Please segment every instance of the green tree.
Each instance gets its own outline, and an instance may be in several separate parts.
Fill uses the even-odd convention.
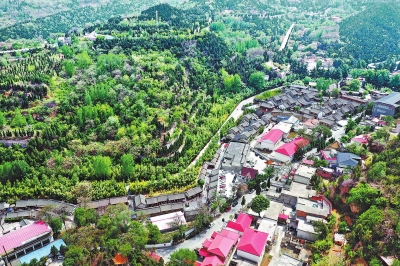
[[[22,116],[20,109],[16,109],[14,112],[14,116],[12,121],[11,124],[12,127],[23,127],[27,125],[27,124],[26,120],[24,116]]]
[[[74,75],[75,71],[75,66],[73,62],[69,60],[66,61],[65,60],[63,64],[64,68],[64,69],[68,77],[72,77]]]
[[[86,225],[86,210],[83,208],[76,208],[74,212],[74,222],[78,227]]]
[[[62,218],[56,217],[55,218],[51,218],[50,222],[49,220],[49,225],[52,229],[55,236],[57,237],[61,231],[62,229],[63,223],[61,219]]]
[[[121,174],[125,179],[129,179],[132,175],[134,170],[134,159],[132,155],[130,154],[124,154],[121,158]]]
[[[257,90],[255,91],[260,91],[264,89],[266,85],[265,76],[265,75],[263,72],[259,71],[251,74],[249,78],[249,85],[254,88]]]
[[[93,63],[91,58],[86,51],[83,52],[76,55],[76,64],[78,67],[79,68],[84,69],[89,67]]]
[[[93,158],[93,166],[94,172],[96,177],[103,179],[110,177],[111,173],[111,165],[112,165],[110,157],[106,156],[97,156]]]
[[[396,74],[395,76],[394,74],[390,80],[389,85],[391,88],[394,88],[398,90],[400,89],[400,74]]]
[[[354,79],[350,82],[349,87],[349,91],[351,91],[358,92],[360,89],[361,84],[359,80],[358,79]]]
[[[148,231],[148,243],[151,244],[158,244],[161,239],[162,235],[157,225],[153,225],[153,224],[149,222],[146,224],[146,228]]]
[[[68,250],[65,255],[65,259],[66,258],[63,263],[63,266],[67,266],[84,265],[84,259],[83,248],[79,246],[74,245],[70,245],[72,246],[69,246]]]
[[[338,98],[339,94],[340,94],[340,90],[338,88],[334,88],[331,93],[331,96],[337,98]]]
[[[318,91],[322,92],[323,95],[326,95],[327,93],[327,91],[331,82],[330,81],[323,78],[319,78],[317,81],[317,83],[316,87]]]
[[[327,225],[324,222],[320,221],[314,221],[312,224],[314,228],[315,232],[319,233],[318,238],[319,239],[321,240],[326,238],[329,233],[329,229]]]
[[[374,203],[381,195],[380,191],[378,189],[371,187],[367,184],[360,183],[357,187],[351,189],[349,193],[349,196],[346,201],[348,204],[353,203],[360,207],[361,212],[364,211],[374,204]]]
[[[243,195],[241,203],[242,209],[246,203],[246,199]]]
[[[54,256],[52,257],[56,257],[56,256],[59,251],[56,246],[52,245],[54,246],[51,246],[51,248],[50,253]]]
[[[195,251],[185,248],[181,249],[179,249],[174,252],[170,255],[170,262],[166,264],[168,265],[171,266],[192,266],[196,262],[197,258]]]
[[[6,126],[6,122],[7,122],[5,117],[3,113],[0,111],[0,128],[2,128],[5,124]]]
[[[250,204],[250,206],[251,210],[259,214],[260,218],[261,216],[261,212],[268,209],[270,205],[270,203],[269,199],[261,195],[256,195],[258,196],[255,196]]]

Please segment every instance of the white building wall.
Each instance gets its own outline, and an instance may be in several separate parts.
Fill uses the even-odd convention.
[[[261,258],[257,256],[240,250],[237,250],[237,256],[254,262],[258,264],[260,259]]]
[[[303,239],[310,241],[316,241],[318,238],[318,234],[316,234],[304,231],[297,229],[297,237]]]
[[[290,162],[292,161],[292,157],[287,156],[280,153],[275,152],[274,154],[274,158],[279,161],[286,163],[286,162]]]

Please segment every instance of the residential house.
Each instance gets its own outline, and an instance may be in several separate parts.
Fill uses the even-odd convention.
[[[272,129],[267,133],[263,134],[260,139],[257,140],[255,147],[256,149],[263,150],[273,151],[276,147],[277,143],[281,140],[284,134],[284,132],[282,130],[278,129]]]
[[[305,128],[312,129],[319,125],[319,120],[315,119],[311,118],[313,119],[309,119],[303,123],[303,125]]]
[[[157,226],[161,232],[165,232],[169,231],[174,230],[180,225],[186,225],[186,222],[184,214],[180,211],[176,212],[174,212],[157,216],[149,218],[152,224]]]
[[[140,194],[136,196],[135,195],[134,202],[135,209],[139,209],[146,208],[146,199],[144,195]]]
[[[297,138],[292,141],[289,143],[285,143],[276,149],[275,148],[274,158],[279,161],[282,162],[291,162],[295,153],[299,148],[303,148],[309,144],[309,140],[301,137],[302,138]]]
[[[319,167],[317,170],[316,174],[321,177],[326,179],[331,180],[335,177],[335,174],[334,169],[323,167]]]
[[[266,233],[255,230],[248,228],[246,228],[238,244],[237,249],[237,256],[256,263],[258,265],[261,261],[264,255],[265,251],[265,246],[268,238],[268,234]]]
[[[320,120],[320,125],[326,126],[330,128],[331,128],[337,123],[333,120],[327,119],[328,118],[324,118]]]
[[[200,187],[198,186],[189,190],[185,193],[188,200],[194,199],[195,198],[201,196],[201,195],[203,191],[204,190]]]
[[[297,222],[297,230],[296,228],[297,233],[297,237],[305,240],[314,242],[315,241],[318,239],[319,233],[316,232],[312,223],[305,221],[307,220],[302,219],[298,219]]]
[[[274,117],[276,117],[280,115],[281,115],[282,111],[278,109],[275,109],[271,111],[271,115]]]
[[[337,166],[341,168],[345,168],[348,167],[352,168],[358,165],[358,164],[361,159],[359,156],[351,153],[339,152],[337,155]]]
[[[249,144],[240,143],[236,142],[231,142],[228,147],[224,155],[224,156],[221,167],[223,170],[232,171],[240,171],[243,166],[247,160],[248,153],[250,148]]]
[[[226,229],[231,230],[238,233],[242,233],[246,230],[245,229],[249,228],[252,222],[253,218],[251,215],[240,213],[236,219],[235,221],[228,221],[227,226],[226,224]]]
[[[306,165],[301,164],[297,169],[294,175],[294,177],[293,181],[296,182],[308,185],[309,184],[311,179],[315,174],[317,170],[316,168]]]
[[[369,136],[367,135],[361,135],[357,136],[351,139],[351,143],[357,143],[361,145],[368,145],[369,141]]]
[[[258,170],[256,169],[251,168],[247,167],[242,167],[241,174],[241,176],[249,179],[254,179],[258,174]]]
[[[337,161],[337,157],[338,151],[336,149],[328,148],[324,150],[320,150],[322,159],[326,160],[328,162],[329,166],[336,165]]]
[[[251,114],[247,114],[243,116],[242,121],[249,122],[252,120],[258,120],[257,114],[256,116],[254,113],[249,113]]]
[[[270,123],[273,117],[270,113],[266,114],[261,117],[261,120],[267,123]]]

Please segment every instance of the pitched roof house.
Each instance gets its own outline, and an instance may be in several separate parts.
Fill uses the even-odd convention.
[[[238,244],[237,251],[238,256],[245,258],[258,264],[263,255],[265,251],[265,245],[268,238],[268,234],[263,232],[258,231],[248,228],[246,228],[243,234],[241,239]]]
[[[235,222],[233,221],[228,221],[227,225],[227,229],[231,229],[235,231],[242,232],[244,232],[246,228],[249,228],[253,219],[254,218],[250,215],[242,213],[240,213],[237,218]]]

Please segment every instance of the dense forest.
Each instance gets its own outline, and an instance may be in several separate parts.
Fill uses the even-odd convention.
[[[394,2],[390,3],[389,2],[375,4],[354,16],[348,18],[340,23],[340,35],[345,44],[343,50],[344,56],[350,56],[358,59],[362,59],[368,62],[380,62],[400,53],[400,40],[399,35],[400,21],[399,4]]]
[[[111,0],[110,2],[104,5],[92,6],[91,5],[82,7],[77,4],[73,5],[71,10],[63,11],[50,16],[42,17],[26,22],[21,22],[5,28],[0,28],[0,41],[5,41],[9,39],[18,39],[47,38],[51,35],[49,34],[66,33],[72,34],[92,23],[102,22],[112,17],[126,14],[137,13],[158,3],[157,0],[144,1],[126,0]]]
[[[242,98],[264,89],[264,74],[273,74],[272,70],[265,69],[262,65],[269,55],[263,52],[250,56],[246,48],[238,53],[232,64],[226,64],[235,53],[235,44],[226,42],[214,33],[201,30],[209,25],[197,8],[182,11],[164,4],[157,6],[159,21],[153,21],[154,8],[147,9],[137,18],[112,18],[105,24],[98,24],[90,29],[112,34],[116,38],[109,40],[100,37],[94,43],[75,35],[72,45],[32,51],[19,60],[13,62],[3,59],[0,74],[1,88],[7,94],[0,99],[3,103],[0,115],[2,124],[1,141],[7,143],[27,143],[25,148],[16,145],[1,148],[0,174],[1,186],[0,199],[11,201],[20,198],[47,197],[75,202],[78,198],[76,188],[84,180],[92,181],[92,198],[97,199],[125,194],[125,184],[130,183],[131,193],[149,193],[165,191],[179,191],[196,184],[197,167],[185,169],[219,128],[228,115]],[[265,73],[254,77],[253,86],[244,86],[243,81],[248,82],[252,73]],[[213,154],[210,150],[198,161],[197,166]],[[255,39],[257,49],[262,49],[269,44],[261,44]],[[180,15],[188,19],[175,20]]]

